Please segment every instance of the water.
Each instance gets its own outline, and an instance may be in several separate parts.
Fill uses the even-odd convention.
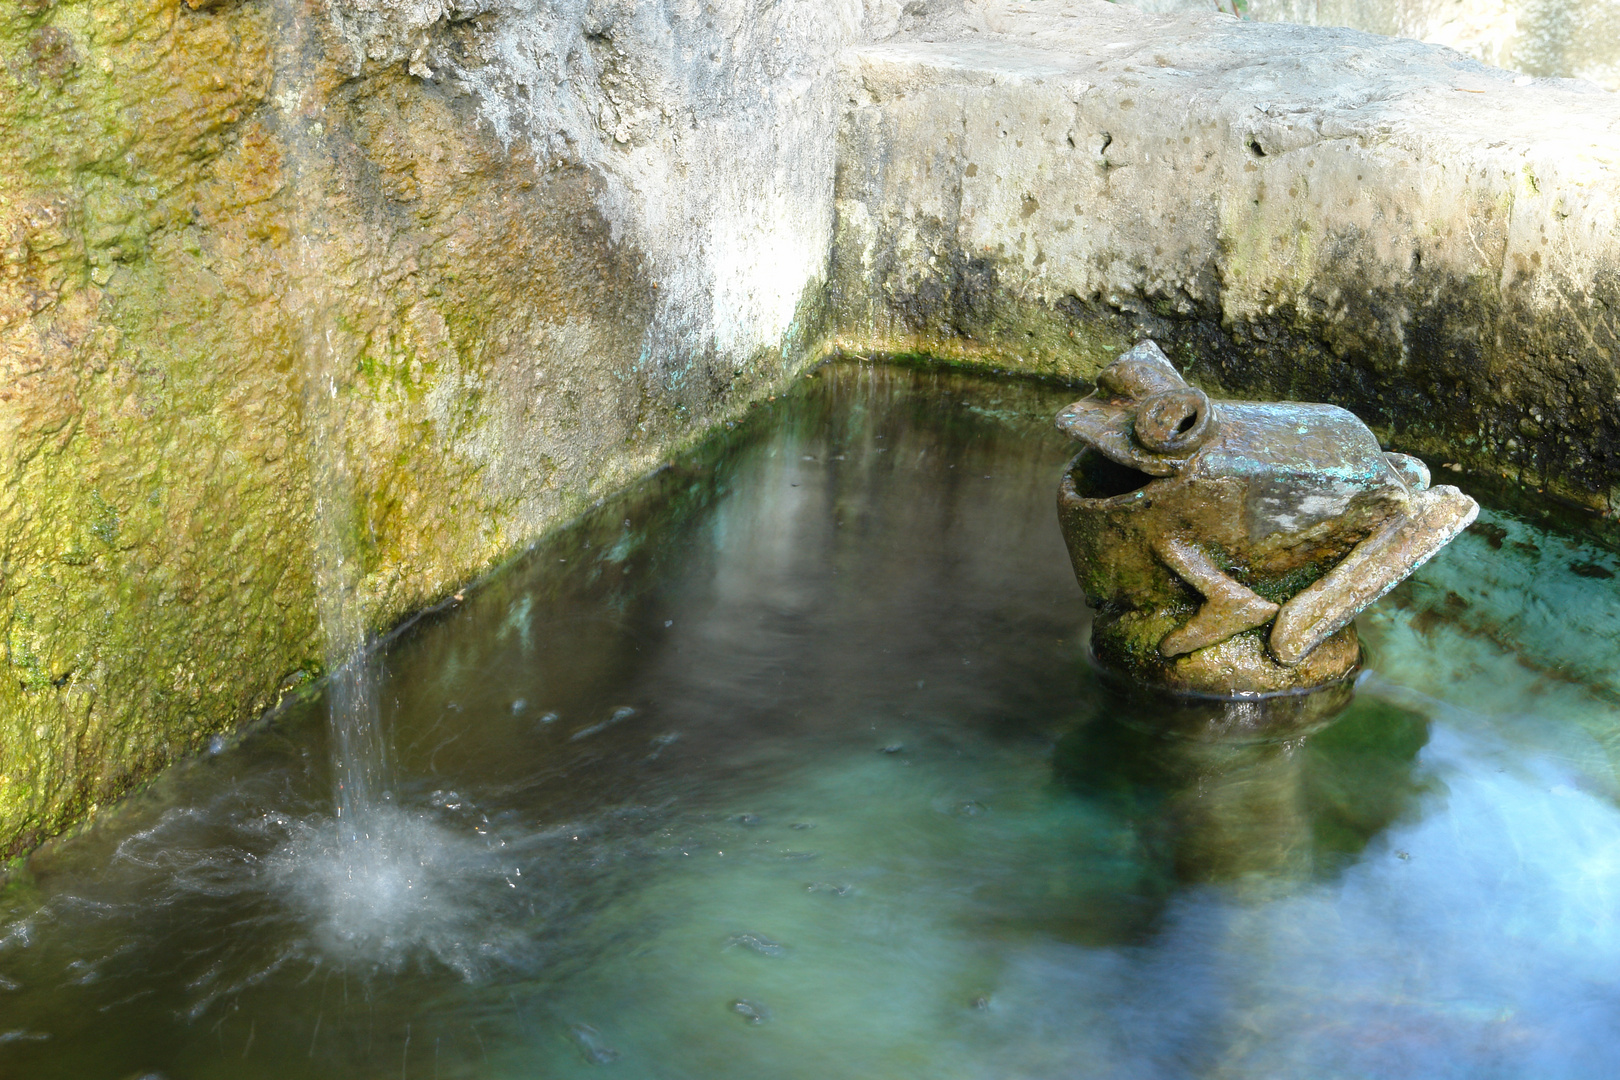
[[[1614,656],[1615,560],[1585,543],[1494,513],[1362,621],[1374,668],[1336,724],[1289,738],[1261,737],[1240,717],[1179,713],[1110,698],[1081,662],[1086,620],[1055,526],[1055,480],[1069,450],[1049,420],[1070,395],[1053,388],[849,365],[824,372],[389,644],[377,661],[376,716],[393,737],[391,799],[375,799],[378,841],[357,864],[335,819],[325,700],[290,708],[235,745],[175,769],[89,831],[40,853],[0,893],[0,1078],[569,1077],[1601,1077],[1620,1068],[1620,719],[1604,658]]]
[[[351,445],[367,422],[365,398],[350,386],[357,370],[354,342],[346,342],[334,283],[341,256],[336,257],[327,210],[330,155],[325,142],[324,99],[317,86],[321,48],[313,12],[300,0],[279,0],[273,5],[277,75],[274,118],[285,146],[293,241],[285,248],[288,283],[284,310],[302,380],[302,419],[310,484],[312,568],[327,669],[326,708],[333,798],[330,818],[304,817],[271,864],[279,877],[313,880],[314,910],[324,917],[324,943],[367,946],[415,940],[422,894],[445,869],[434,855],[440,838],[431,825],[392,807],[390,745],[380,710],[376,644],[368,630],[364,559],[363,515],[359,513],[359,456]]]

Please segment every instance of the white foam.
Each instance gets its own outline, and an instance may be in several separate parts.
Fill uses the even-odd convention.
[[[321,952],[339,962],[364,968],[396,970],[410,962],[434,960],[469,980],[522,956],[524,936],[507,911],[522,890],[522,868],[505,842],[486,831],[454,829],[429,814],[383,804],[370,808],[358,822],[340,827],[337,819],[321,816],[291,822],[288,839],[266,861],[268,883],[309,923],[312,941]]]

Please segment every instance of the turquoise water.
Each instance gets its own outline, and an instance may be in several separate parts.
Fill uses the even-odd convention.
[[[1238,717],[1120,700],[1097,684],[1082,661],[1087,617],[1055,527],[1055,483],[1070,450],[1049,419],[1073,392],[924,372],[836,365],[566,532],[387,645],[379,697],[395,776],[364,859],[340,842],[321,701],[292,707],[218,753],[178,768],[84,834],[40,852],[0,893],[0,1078],[596,1077],[749,1078],[1610,1077],[1620,1070],[1620,682],[1617,560],[1585,542],[1494,512],[1361,621],[1372,661],[1347,712],[1328,728],[1260,737]]]

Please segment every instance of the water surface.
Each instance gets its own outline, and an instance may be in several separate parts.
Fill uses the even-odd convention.
[[[1109,696],[1082,662],[1087,618],[1056,528],[1055,485],[1070,448],[1049,421],[1072,391],[854,364],[832,367],[578,524],[388,646],[379,697],[394,776],[365,841],[351,844],[335,826],[322,702],[294,706],[222,752],[177,768],[88,832],[39,853],[0,895],[0,1078],[570,1077],[750,1078],[1609,1077],[1620,1071],[1620,731],[1611,680],[1617,562],[1584,542],[1495,513],[1362,620],[1373,668],[1336,724],[1288,739],[1259,739]]]

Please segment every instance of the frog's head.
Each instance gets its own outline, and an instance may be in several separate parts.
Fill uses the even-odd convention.
[[[1157,478],[1179,473],[1218,429],[1219,421],[1212,404],[1203,392],[1187,384],[1155,343],[1149,339],[1132,348],[1099,374],[1095,392],[1060,411],[1056,421],[1062,430],[1116,462]]]

